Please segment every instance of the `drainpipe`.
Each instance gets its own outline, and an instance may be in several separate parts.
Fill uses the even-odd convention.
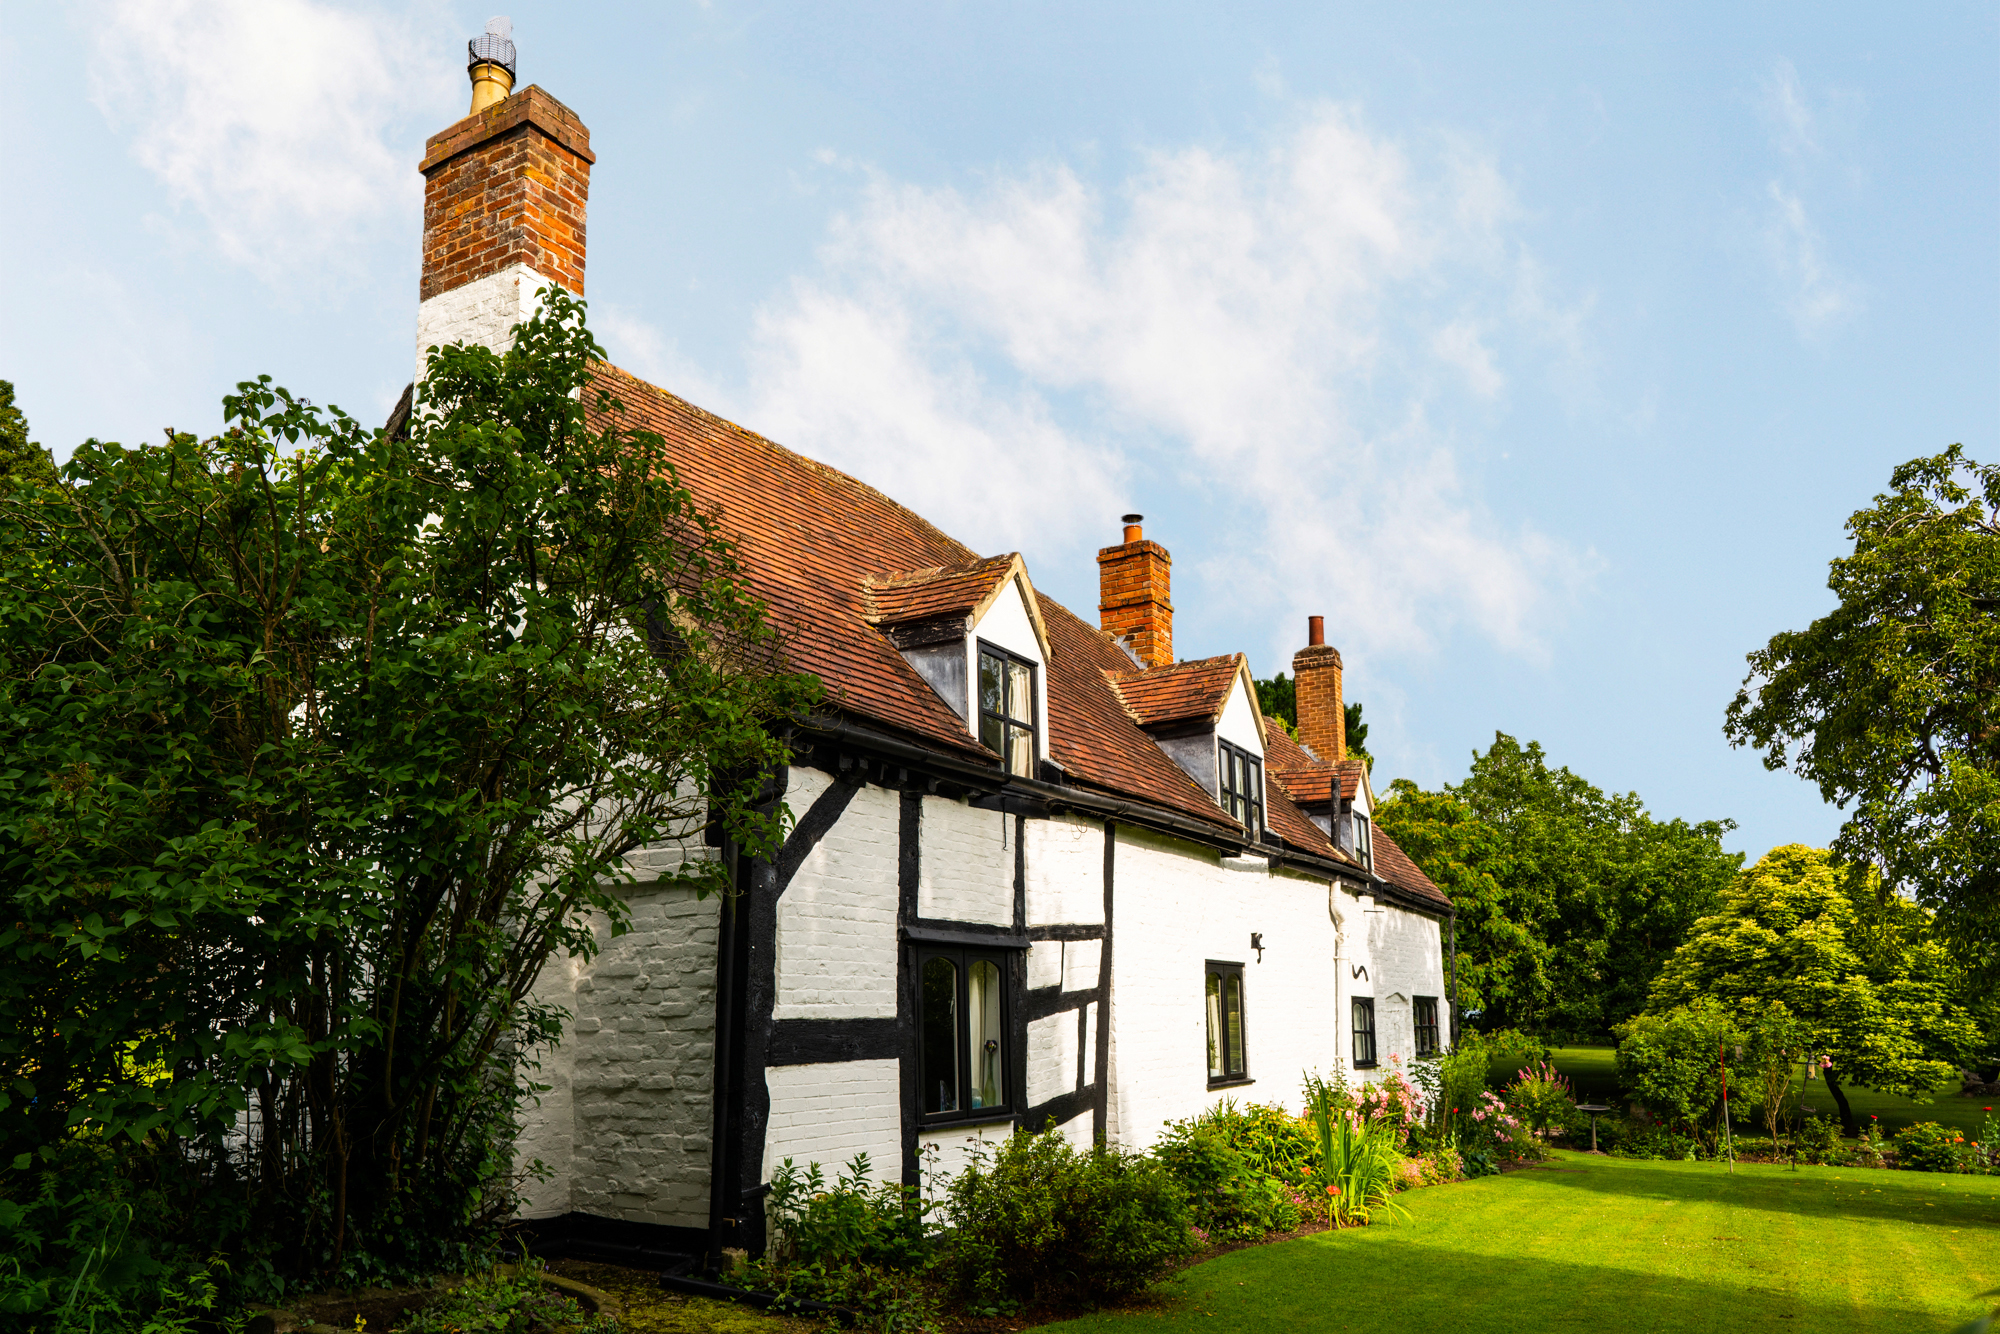
[[[1344,1071],[1348,1063],[1342,1045],[1347,1023],[1342,1002],[1342,990],[1346,975],[1344,946],[1346,942],[1345,919],[1338,906],[1339,880],[1331,880],[1328,887],[1328,911],[1335,930],[1334,967],[1334,1011],[1335,1069]]]

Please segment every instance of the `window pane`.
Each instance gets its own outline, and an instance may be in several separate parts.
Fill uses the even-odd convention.
[[[1353,1059],[1357,1065],[1371,1065],[1375,1063],[1375,1047],[1373,1023],[1374,1016],[1372,998],[1355,998],[1352,1003],[1353,1027]]]
[[[958,1086],[957,967],[950,959],[934,956],[925,962],[922,973],[922,1005],[923,1027],[920,1058],[923,1109],[930,1113],[958,1111]]]
[[[996,962],[981,959],[971,962],[968,973],[968,1022],[972,1051],[972,1082],[969,1105],[972,1110],[1000,1106],[1004,1098],[1001,972]]]
[[[1240,976],[1230,975],[1226,982],[1226,1002],[1228,1025],[1228,1067],[1230,1075],[1239,1076],[1245,1072],[1243,1033],[1242,984]]]
[[[979,656],[979,702],[982,712],[1004,713],[1004,699],[1003,660],[992,654],[982,651]]]
[[[1005,725],[999,718],[983,713],[980,719],[980,741],[996,752],[1005,755]]]
[[[1015,720],[1032,723],[1034,715],[1034,701],[1032,683],[1032,671],[1029,665],[1010,660],[1007,664],[1008,681],[1007,696],[1007,713]]]
[[[1007,753],[1009,771],[1019,776],[1034,777],[1036,755],[1033,733],[1029,728],[1013,726],[1009,728],[1011,735],[1011,748]]]
[[[1225,1074],[1225,1069],[1221,1044],[1223,1032],[1221,1005],[1221,980],[1218,974],[1211,972],[1206,975],[1206,1002],[1208,1049],[1208,1069],[1210,1078],[1220,1078]]]

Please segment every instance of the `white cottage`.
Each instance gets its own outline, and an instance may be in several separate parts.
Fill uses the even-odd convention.
[[[1313,626],[1296,659],[1300,738],[1261,714],[1243,654],[1185,662],[1173,658],[1169,554],[1128,514],[1122,541],[1099,552],[1101,598],[1094,623],[1037,594],[1022,555],[981,556],[875,490],[619,371],[605,368],[631,414],[670,441],[681,480],[722,518],[800,667],[826,682],[826,710],[799,731],[781,793],[797,824],[779,856],[759,861],[733,849],[659,849],[641,871],[696,854],[726,859],[735,893],[703,902],[664,881],[631,887],[632,928],[592,960],[552,964],[542,990],[575,1016],[519,1147],[552,1169],[528,1194],[542,1242],[614,1256],[762,1245],[762,1188],[783,1158],[835,1166],[865,1151],[881,1174],[914,1181],[926,1145],[955,1162],[968,1140],[1053,1125],[1072,1138],[1144,1148],[1163,1125],[1228,1097],[1299,1104],[1301,1072],[1342,1068],[1362,1076],[1447,1041],[1450,901],[1372,825],[1367,767],[1345,755],[1339,655]],[[540,285],[583,292],[585,203],[593,155],[581,120],[537,87],[512,95],[512,46],[497,35],[474,45],[474,73],[497,98],[429,141],[418,349],[456,338],[501,345]]]

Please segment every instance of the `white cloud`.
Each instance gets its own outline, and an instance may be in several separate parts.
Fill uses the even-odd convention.
[[[1816,155],[1821,151],[1815,127],[1815,118],[1800,82],[1796,68],[1789,59],[1779,58],[1765,88],[1765,109],[1773,124],[1773,142],[1789,155]]]
[[[1768,185],[1770,207],[1763,240],[1780,283],[1782,306],[1801,337],[1810,340],[1826,336],[1858,308],[1858,296],[1852,283],[1839,273],[1825,257],[1824,242],[1808,216],[1800,197],[1775,180]]]
[[[1772,145],[1783,157],[1781,174],[1767,183],[1762,230],[1763,249],[1777,281],[1779,304],[1801,338],[1813,342],[1830,334],[1861,307],[1859,288],[1830,261],[1825,240],[1807,212],[1805,179],[1824,175],[1828,157],[1819,118],[1791,60],[1780,58],[1765,85],[1763,103]]]
[[[1582,317],[1549,301],[1539,269],[1503,234],[1513,207],[1497,169],[1460,151],[1431,163],[1370,132],[1351,109],[1317,106],[1280,139],[1252,152],[1194,148],[1154,153],[1114,191],[1100,191],[1063,164],[995,175],[971,192],[872,179],[856,209],[836,224],[819,267],[762,311],[739,418],[890,493],[988,553],[1018,547],[1051,561],[1095,545],[1120,508],[1170,509],[1204,524],[1208,560],[1179,572],[1183,599],[1225,603],[1265,626],[1333,608],[1343,649],[1425,652],[1462,625],[1513,651],[1536,654],[1539,628],[1589,571],[1589,558],[1492,518],[1462,478],[1452,447],[1458,405],[1504,394],[1493,340],[1567,345]]]
[[[357,261],[360,237],[385,222],[405,223],[420,204],[422,182],[414,170],[425,132],[447,123],[455,109],[439,99],[461,85],[428,5],[415,16],[301,0],[113,0],[93,12],[91,82],[94,100],[114,125],[130,133],[133,156],[165,185],[173,200],[199,214],[224,254],[268,279],[294,282],[348,270]]]

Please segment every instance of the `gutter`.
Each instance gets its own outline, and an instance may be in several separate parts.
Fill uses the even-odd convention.
[[[1070,807],[1106,818],[1184,837],[1219,848],[1229,854],[1266,856],[1276,865],[1286,865],[1332,879],[1365,886],[1372,880],[1387,885],[1368,872],[1310,853],[1274,845],[1251,842],[1221,826],[1160,807],[1108,796],[1090,789],[1050,783],[1002,772],[990,764],[936,751],[836,717],[815,714],[801,724],[804,731],[875,750],[917,766],[943,770],[991,792],[1013,792],[1054,807]]]

